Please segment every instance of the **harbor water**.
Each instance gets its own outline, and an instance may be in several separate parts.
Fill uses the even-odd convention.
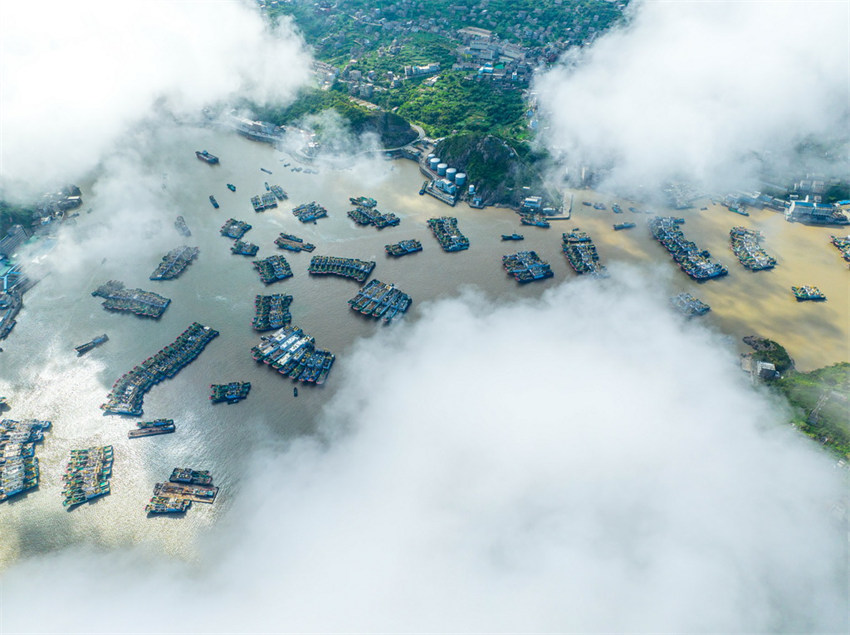
[[[106,164],[103,173],[82,184],[84,204],[79,217],[64,226],[50,249],[35,244],[32,256],[40,281],[27,295],[16,326],[0,352],[0,392],[13,405],[5,417],[47,419],[54,425],[37,448],[42,477],[38,488],[0,505],[0,569],[16,560],[77,543],[107,548],[141,544],[176,557],[192,560],[194,538],[227,511],[258,447],[285,448],[288,441],[314,432],[324,404],[333,396],[338,377],[345,372],[346,354],[361,341],[396,322],[420,319],[424,304],[476,288],[498,302],[539,297],[546,289],[575,279],[561,251],[561,233],[577,226],[590,234],[613,276],[625,262],[657,282],[659,304],[683,290],[712,305],[704,324],[729,335],[730,347],[740,346],[740,337],[754,333],[782,342],[803,371],[850,359],[850,272],[828,237],[848,230],[810,227],[787,223],[780,213],[764,210],[745,218],[718,206],[681,212],[655,211],[685,217],[684,234],[729,268],[729,276],[699,284],[686,277],[648,232],[645,215],[631,214],[628,201],[619,201],[625,213],[611,212],[615,199],[596,192],[575,191],[572,220],[553,222],[550,229],[521,226],[514,211],[450,206],[418,193],[423,179],[415,162],[372,159],[342,167],[303,164],[291,155],[225,131],[202,128],[176,128],[139,136],[127,153]],[[255,294],[290,293],[293,322],[315,338],[317,347],[335,352],[337,361],[324,387],[301,386],[295,398],[292,382],[251,359],[250,350],[261,336],[251,328]],[[142,417],[104,416],[99,407],[116,379],[169,343],[195,320],[221,332],[193,363],[146,394]],[[357,294],[359,283],[331,276],[310,277],[306,270],[312,254],[351,257],[377,262],[371,277],[395,284],[414,299],[410,311],[387,326],[351,311],[347,302]],[[111,494],[67,512],[61,505],[62,476],[70,449],[109,444],[115,447]],[[195,504],[184,518],[147,517],[143,510],[156,482],[166,480],[175,466],[211,470],[221,493],[213,506]],[[105,311],[90,292],[111,278],[173,300],[159,321]],[[230,216],[254,225],[243,239],[259,245],[258,258],[284,254],[294,277],[265,287],[247,257],[230,254],[230,242],[218,230]],[[779,263],[773,271],[751,272],[740,266],[729,248],[728,230],[737,224],[764,232],[763,246]],[[554,278],[521,286],[502,270],[501,255],[532,248],[551,265]],[[382,230],[358,226],[346,216],[350,198],[363,195],[377,199],[380,211],[397,213],[402,223]],[[454,215],[472,245],[468,251],[443,253],[427,227],[427,218]],[[180,244],[200,247],[200,256],[174,281],[147,280],[164,254]],[[209,385],[250,380],[251,395],[239,404],[210,404]],[[126,433],[138,420],[175,419],[175,434],[128,440]],[[255,214],[249,198],[265,192],[264,182],[281,185],[290,197],[275,209]],[[328,209],[329,217],[304,225],[291,214],[291,207],[314,200]],[[292,233],[318,246],[313,253],[277,250],[273,242],[280,232]],[[386,256],[383,245],[408,238],[420,239],[424,251],[396,259]],[[797,303],[790,285],[816,285],[829,297],[826,303]],[[110,340],[78,359],[73,347],[106,332]],[[194,152],[203,148],[220,157],[220,165],[211,166],[196,159]],[[173,228],[176,216],[182,214],[193,235],[184,238]],[[613,232],[612,223],[636,221],[635,229]],[[501,234],[524,233],[523,242],[501,242]],[[583,200],[606,203],[605,211],[580,204]],[[208,196],[214,195],[221,208],[212,208]]]

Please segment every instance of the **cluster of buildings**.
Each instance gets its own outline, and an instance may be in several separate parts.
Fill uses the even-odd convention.
[[[729,194],[724,198],[723,205],[744,209],[748,207],[759,209],[770,209],[784,214],[787,221],[818,225],[843,225],[850,224],[850,201],[842,201],[832,204],[822,203],[820,198],[807,195],[801,201],[797,195],[791,195],[789,201],[758,192],[739,192]]]

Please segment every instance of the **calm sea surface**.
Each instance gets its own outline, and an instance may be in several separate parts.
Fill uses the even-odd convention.
[[[612,198],[593,192],[575,191],[574,220],[555,222],[550,230],[519,226],[518,217],[510,210],[450,207],[417,192],[423,179],[412,161],[366,162],[355,167],[319,168],[319,175],[291,172],[299,163],[286,154],[227,132],[183,128],[178,135],[164,134],[146,140],[113,172],[145,175],[124,186],[112,179],[84,185],[85,203],[76,224],[65,227],[56,247],[37,256],[47,273],[25,299],[26,305],[0,356],[0,391],[14,407],[5,417],[48,419],[55,425],[37,449],[41,470],[40,488],[0,506],[0,567],[26,556],[80,543],[109,547],[145,543],[172,555],[191,559],[193,538],[228,508],[256,448],[311,433],[354,344],[385,327],[349,310],[348,303],[360,285],[340,278],[312,278],[306,273],[311,254],[279,251],[272,242],[282,230],[317,244],[316,253],[377,261],[372,277],[395,283],[415,299],[405,320],[417,320],[424,302],[457,295],[466,284],[498,299],[539,296],[545,289],[575,278],[560,250],[561,232],[578,226],[592,234],[605,263],[631,262],[663,280],[670,295],[686,289],[713,306],[704,322],[736,339],[753,332],[782,341],[803,370],[850,359],[850,272],[828,239],[837,230],[788,224],[774,211],[754,211],[747,219],[718,207],[674,213],[686,218],[685,233],[731,270],[727,278],[698,285],[686,277],[649,235],[644,215],[611,213]],[[260,336],[250,327],[255,294],[291,293],[293,321],[338,357],[325,387],[303,387],[294,399],[291,382],[252,360],[249,352]],[[104,417],[99,408],[114,380],[170,342],[194,320],[221,332],[195,362],[145,396],[143,418]],[[116,446],[111,495],[68,512],[61,506],[61,477],[70,449],[105,444]],[[143,511],[155,483],[166,479],[175,465],[212,470],[221,494],[214,506],[198,504],[183,518],[147,518]],[[160,293],[173,301],[159,322],[105,311],[89,292],[110,278]],[[229,254],[231,241],[219,235],[220,225],[231,216],[254,225],[244,239],[260,245],[259,257],[282,253],[291,264],[295,277],[265,287],[247,258]],[[729,249],[728,230],[738,224],[765,232],[765,248],[780,261],[775,271],[753,273],[740,266]],[[552,265],[554,279],[520,287],[501,269],[501,254],[532,248]],[[403,220],[398,227],[381,230],[356,226],[346,215],[349,196],[372,195],[382,210],[395,212]],[[200,247],[200,257],[175,281],[156,282],[147,280],[162,255],[181,243]],[[429,217],[454,214],[472,246],[467,252],[443,253],[425,223]],[[249,380],[253,387],[247,400],[233,406],[209,404],[209,384]],[[129,441],[125,435],[136,420],[173,417],[177,433]],[[276,210],[254,214],[249,197],[265,192],[264,182],[281,185],[291,197]],[[292,216],[291,207],[313,199],[328,208],[329,217],[304,226]],[[788,287],[797,284],[815,284],[829,296],[827,303],[796,303]],[[418,237],[425,251],[398,259],[385,257],[384,244]],[[77,359],[72,347],[105,332],[110,342]],[[196,160],[193,150],[205,148],[222,158],[218,167]],[[193,236],[183,239],[172,226],[177,213],[184,216]],[[526,235],[522,243],[502,243],[499,235],[516,231]],[[637,221],[636,229],[614,233],[612,222]],[[606,202],[605,212],[581,205],[582,200]],[[207,199],[212,193],[222,206],[214,211]]]

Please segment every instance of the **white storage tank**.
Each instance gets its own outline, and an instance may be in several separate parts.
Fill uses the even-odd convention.
[[[463,187],[465,185],[467,177],[466,173],[460,172],[458,172],[455,176],[455,182],[459,187]]]
[[[439,163],[437,166],[437,172],[438,176],[445,176],[448,165],[445,163]]]
[[[432,170],[436,170],[439,163],[440,163],[440,159],[436,157],[433,157],[429,159],[429,168]]]
[[[448,181],[453,182],[455,181],[456,173],[457,175],[457,170],[454,168],[447,168],[445,176]]]
[[[475,187],[474,184],[470,184],[468,190],[469,195],[474,195],[475,191]]]

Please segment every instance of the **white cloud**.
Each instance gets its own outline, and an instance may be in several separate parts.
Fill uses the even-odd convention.
[[[603,36],[588,49],[571,55],[563,63],[536,80],[543,109],[549,113],[547,143],[572,161],[613,168],[614,182],[652,186],[671,177],[695,178],[710,186],[744,181],[754,167],[754,151],[781,162],[799,141],[814,137],[830,142],[840,138],[846,145],[850,94],[850,5],[845,2],[812,1],[758,2],[713,0],[706,2],[642,2],[635,4],[630,23]],[[847,165],[846,146],[842,161]]]
[[[74,180],[96,166],[103,156],[120,144],[133,125],[156,112],[180,116],[198,115],[204,105],[241,96],[261,100],[288,100],[307,78],[309,57],[300,38],[286,21],[275,31],[264,21],[256,8],[242,2],[139,0],[112,2],[104,0],[83,0],[76,2],[49,0],[42,2],[4,2],[0,11],[0,75],[3,79],[0,85],[0,185],[4,190],[25,195],[43,190],[46,182]]]
[[[421,320],[365,340],[334,372],[341,388],[324,413],[322,438],[302,439],[282,448],[270,442],[225,520],[203,546],[201,560],[191,566],[165,562],[141,552],[97,554],[72,551],[22,563],[4,574],[4,631],[102,631],[553,632],[817,632],[846,630],[847,606],[843,530],[829,515],[830,505],[842,496],[842,485],[829,460],[785,425],[787,412],[746,382],[725,339],[693,323],[684,323],[653,299],[659,292],[621,271],[618,280],[565,283],[540,300],[497,306],[474,294],[430,305]],[[51,611],[36,610],[49,600]]]

